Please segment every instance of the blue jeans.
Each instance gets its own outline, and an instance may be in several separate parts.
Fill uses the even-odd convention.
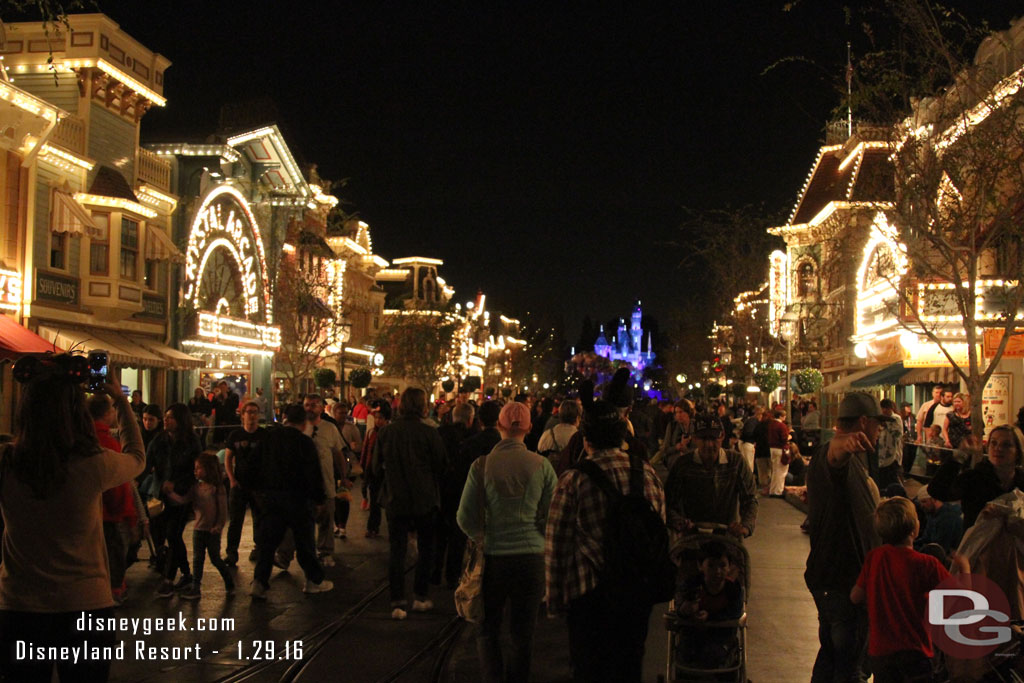
[[[526,683],[529,679],[534,630],[544,592],[544,554],[521,554],[517,555],[486,555],[483,578],[484,618],[477,635],[477,650],[485,683]],[[509,603],[509,627],[511,639],[511,653],[505,665],[500,641],[502,620],[505,604]]]
[[[811,592],[818,610],[820,647],[812,671],[812,683],[862,683],[867,678],[863,671],[867,648],[868,622],[866,608],[850,603],[848,590],[820,590]]]
[[[229,488],[228,499],[229,524],[227,529],[226,550],[227,556],[237,559],[245,513],[247,507],[252,510],[253,533],[253,540],[255,545],[257,535],[259,512],[254,493],[240,486]]]
[[[205,557],[208,553],[211,562],[218,571],[225,582],[225,586],[230,590],[234,588],[234,581],[226,564],[220,553],[220,534],[202,530],[193,530],[193,580],[196,587],[200,586],[204,569]]]
[[[428,586],[432,565],[432,553],[436,511],[419,516],[396,516],[388,515],[388,530],[390,550],[389,565],[390,599],[393,607],[405,606],[405,560],[409,533],[415,531],[417,539],[418,557],[415,571],[413,588],[415,599],[425,600],[428,593]]]

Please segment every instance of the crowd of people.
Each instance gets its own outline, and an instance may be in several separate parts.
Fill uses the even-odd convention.
[[[574,396],[475,401],[465,394],[431,405],[424,390],[409,387],[399,396],[369,391],[352,406],[311,393],[275,412],[261,394],[240,398],[226,383],[162,410],[110,385],[88,396],[65,359],[26,381],[14,443],[0,451],[0,495],[6,526],[0,581],[0,625],[18,624],[47,642],[70,638],[69,614],[109,614],[129,595],[124,573],[144,539],[152,541],[151,565],[161,576],[157,598],[201,599],[206,559],[217,569],[227,594],[233,593],[246,510],[252,515],[254,576],[249,593],[256,600],[267,598],[272,570],[298,560],[308,593],[328,592],[337,539],[347,537],[353,492],[360,491],[368,539],[377,538],[387,517],[391,618],[432,610],[431,585],[458,583],[469,538],[484,548],[483,617],[476,634],[482,680],[529,681],[533,635],[542,604],[550,615],[564,614],[575,681],[639,681],[654,593],[625,601],[612,579],[612,512],[633,496],[667,533],[686,535],[701,525],[714,525],[738,543],[755,532],[760,497],[783,497],[787,484],[806,484],[810,547],[805,578],[818,610],[821,646],[812,680],[855,680],[866,671],[868,654],[879,682],[921,669],[932,654],[930,641],[915,630],[893,645],[881,636],[894,612],[879,605],[900,605],[902,619],[917,619],[915,596],[947,577],[949,568],[999,575],[996,557],[965,558],[954,553],[965,528],[1007,513],[991,501],[1024,485],[1024,438],[1017,427],[1005,424],[989,432],[987,458],[970,430],[970,397],[940,388],[918,411],[860,393],[848,394],[839,406],[834,435],[821,446],[823,425],[815,403],[766,406],[636,401],[627,370],[620,370],[598,395],[588,379]],[[730,556],[711,550],[701,555],[701,573],[680,581],[679,614],[708,618],[702,595],[728,595],[728,614],[735,612],[737,587],[722,576]],[[417,556],[410,600],[406,584],[406,559],[411,538],[416,537]],[[931,479],[910,500],[904,487],[912,471]],[[1020,618],[1024,591],[1010,584],[1014,618]],[[4,627],[4,670],[18,670],[10,655]],[[505,652],[501,634],[507,614],[511,648]],[[884,584],[883,576],[914,577],[905,584]],[[926,441],[937,426],[943,446]],[[191,555],[183,536],[192,519]],[[940,448],[936,464],[927,465],[932,448]]]

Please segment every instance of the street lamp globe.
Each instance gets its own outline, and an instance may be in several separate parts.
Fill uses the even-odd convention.
[[[706,360],[701,362],[702,373],[707,374],[709,370],[710,366],[710,362]]]
[[[780,333],[787,343],[792,343],[797,335],[797,329],[799,322],[799,317],[794,311],[787,311],[782,317],[780,321]]]
[[[678,383],[682,384],[686,382],[687,378],[685,374],[679,373],[681,374],[677,374],[675,378]]]

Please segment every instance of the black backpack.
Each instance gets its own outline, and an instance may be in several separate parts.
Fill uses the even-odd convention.
[[[605,587],[606,598],[615,605],[627,606],[641,604],[652,605],[670,600],[674,596],[676,584],[676,568],[670,558],[668,530],[663,520],[644,496],[644,478],[643,463],[638,457],[631,457],[629,494],[623,494],[592,459],[585,458],[576,465],[607,497],[606,517],[603,529],[603,565],[598,584]]]

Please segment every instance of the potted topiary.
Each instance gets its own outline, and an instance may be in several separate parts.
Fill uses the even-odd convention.
[[[444,380],[441,384],[442,388],[444,391],[449,393],[453,391],[455,387],[455,382],[451,378]]]
[[[468,392],[474,392],[479,390],[482,385],[481,377],[475,376],[471,376],[464,379],[461,385],[461,391]]]

